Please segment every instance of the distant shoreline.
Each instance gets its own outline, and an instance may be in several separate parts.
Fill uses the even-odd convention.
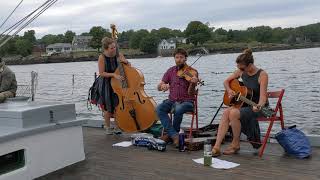
[[[70,56],[61,56],[39,57],[35,57],[31,58],[18,56],[8,57],[3,58],[7,65],[19,65],[40,64],[59,63],[80,62],[93,61],[97,61],[99,52],[96,56],[84,57],[77,57],[75,58]],[[308,44],[296,44],[292,45],[284,44],[286,45],[281,44],[281,45],[277,44],[270,46],[271,45],[262,44],[259,46],[251,47],[254,52],[273,51],[281,50],[302,49],[315,48],[320,47],[320,43],[312,43]],[[205,47],[209,50],[209,54],[218,54],[239,53],[249,46],[244,44],[232,47],[221,47],[215,48]],[[133,59],[154,58],[158,56],[155,54],[125,54],[126,59]],[[171,56],[166,56],[169,57]]]
[[[253,50],[253,52],[273,51],[283,50],[302,49],[315,48],[320,47],[320,43],[315,43],[295,44],[292,45],[288,44],[263,44],[255,45],[251,47],[248,45],[243,43],[239,43],[239,44],[233,47],[224,47],[226,48],[214,47],[215,48],[206,47],[210,53],[211,54],[219,54],[236,53],[240,53],[245,49],[249,47]]]

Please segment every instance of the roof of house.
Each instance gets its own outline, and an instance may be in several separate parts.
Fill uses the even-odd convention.
[[[170,38],[166,40],[168,43],[176,43],[177,42],[177,38]]]
[[[74,35],[73,41],[82,40],[90,40],[94,37],[92,36],[88,36],[76,35],[75,37]]]
[[[90,48],[89,45],[90,42],[93,37],[94,36],[85,36],[77,35],[79,36],[74,36],[72,43],[73,49],[86,49]]]
[[[162,38],[161,42],[166,41],[168,43],[172,44],[177,42],[178,41],[182,41],[186,39],[187,38],[180,37],[175,38],[163,39]]]
[[[181,37],[177,37],[176,40],[178,41],[182,41],[187,39],[188,38]]]
[[[46,47],[49,48],[58,48],[67,47],[71,48],[71,44],[69,43],[54,43],[56,44],[51,44]]]

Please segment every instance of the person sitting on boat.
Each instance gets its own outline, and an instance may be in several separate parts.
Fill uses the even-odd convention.
[[[249,141],[256,142],[260,142],[260,131],[259,124],[256,117],[262,116],[258,109],[268,104],[267,97],[268,75],[266,71],[260,69],[254,65],[254,61],[251,49],[246,49],[243,53],[238,56],[236,60],[237,66],[238,69],[229,76],[223,83],[230,99],[237,94],[230,88],[230,82],[235,79],[241,78],[243,82],[244,86],[253,90],[253,94],[252,101],[258,105],[256,106],[243,106],[239,109],[231,106],[225,109],[224,111],[219,125],[217,137],[215,144],[212,149],[212,155],[215,157],[221,155],[220,150],[222,142],[227,132],[230,124],[232,129],[233,137],[232,141],[228,148],[223,151],[223,154],[228,155],[237,153],[240,149],[240,133],[243,132],[247,136]],[[252,143],[254,148],[258,148],[262,145],[256,143]]]
[[[16,78],[14,72],[10,70],[10,68],[6,66],[4,61],[3,61],[1,57],[0,58],[0,103],[3,103],[6,99],[11,97],[15,97],[17,89],[17,83]]]
[[[124,77],[121,76],[114,73],[118,66],[117,57],[117,50],[115,41],[110,38],[106,37],[102,39],[102,43],[103,53],[99,56],[98,61],[99,76],[100,78],[98,82],[99,91],[101,96],[98,102],[102,110],[104,115],[105,125],[105,133],[109,135],[122,133],[117,126],[115,120],[115,126],[117,127],[111,128],[110,125],[110,119],[113,115],[115,108],[118,103],[117,97],[112,88],[111,83],[111,77],[120,80],[124,80]],[[129,63],[122,54],[119,54],[119,61],[122,63],[127,64]]]
[[[181,48],[177,48],[173,54],[175,61],[176,65],[168,69],[164,75],[161,81],[157,87],[158,91],[165,91],[169,90],[169,99],[164,100],[162,103],[158,105],[156,109],[157,113],[162,125],[165,129],[167,133],[162,136],[161,139],[168,143],[171,139],[173,142],[177,147],[179,142],[178,133],[180,130],[180,125],[182,121],[183,115],[185,112],[189,112],[194,110],[194,106],[193,102],[195,93],[196,93],[195,88],[197,84],[198,80],[198,74],[190,80],[190,82],[185,79],[178,76],[177,73],[178,71],[186,66],[187,56],[187,52]],[[174,116],[172,123],[168,115],[171,111]]]

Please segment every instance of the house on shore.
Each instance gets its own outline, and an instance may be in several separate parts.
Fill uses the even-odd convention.
[[[186,42],[186,38],[178,37],[176,38],[162,39],[158,45],[158,55],[161,56],[171,56],[174,51],[174,49],[176,49],[178,43],[182,43],[185,44]]]
[[[71,49],[72,45],[69,43],[54,43],[56,44],[51,44],[46,47],[46,53],[52,55],[50,54],[57,53],[70,53],[72,51],[72,47]]]
[[[44,44],[36,44],[38,45],[34,45],[32,49],[32,56],[35,57],[40,57],[45,54],[46,54],[46,49]]]
[[[78,35],[74,36],[74,37],[72,41],[72,51],[94,51],[97,49],[93,49],[91,46],[90,48],[90,41],[92,40],[93,36],[87,36]]]

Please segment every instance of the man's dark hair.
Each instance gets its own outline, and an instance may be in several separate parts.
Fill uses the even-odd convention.
[[[174,58],[176,54],[181,54],[185,56],[186,57],[188,57],[188,54],[186,50],[182,48],[176,48],[173,54],[173,56]]]
[[[2,58],[0,56],[0,64],[2,62]]]

